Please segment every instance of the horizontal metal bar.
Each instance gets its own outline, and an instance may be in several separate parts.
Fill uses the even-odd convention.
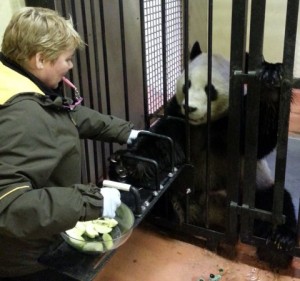
[[[230,208],[235,210],[238,215],[243,216],[249,216],[254,219],[258,219],[263,221],[272,222],[273,218],[272,212],[260,209],[253,207],[253,208],[248,205],[244,204],[243,205],[239,205],[235,202],[231,202],[230,204]],[[285,223],[285,215],[282,215],[279,224],[281,224]]]

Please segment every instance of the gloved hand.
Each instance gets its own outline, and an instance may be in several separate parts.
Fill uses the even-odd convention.
[[[113,188],[104,187],[100,189],[100,193],[102,194],[103,198],[103,211],[101,216],[104,217],[114,218],[116,214],[116,210],[121,204],[120,193],[118,189],[114,188]]]
[[[140,132],[140,130],[136,130],[132,129],[128,138],[127,143],[128,145],[132,145],[134,140],[138,137],[138,135]]]
[[[128,139],[127,142],[128,145],[132,145],[134,141],[138,136],[139,133],[142,132],[147,132],[144,130],[136,130],[132,129]]]

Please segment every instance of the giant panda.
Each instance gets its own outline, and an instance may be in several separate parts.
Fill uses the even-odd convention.
[[[173,140],[174,150],[174,163],[176,167],[186,162],[186,123],[185,114],[188,109],[188,119],[190,131],[190,161],[194,171],[191,183],[193,187],[193,194],[189,198],[189,223],[200,226],[208,225],[212,229],[223,231],[226,224],[226,211],[227,147],[227,138],[229,95],[229,61],[218,55],[212,55],[212,84],[210,90],[211,97],[210,138],[209,148],[210,154],[210,165],[209,206],[206,213],[206,195],[205,184],[206,180],[207,134],[207,106],[208,94],[207,75],[208,57],[207,53],[202,53],[199,43],[195,42],[190,54],[188,85],[185,85],[185,72],[181,74],[177,80],[176,93],[169,102],[165,110],[165,116],[149,129],[155,134],[167,136]],[[257,208],[271,211],[274,187],[274,183],[265,157],[275,148],[277,135],[279,107],[279,92],[278,84],[281,74],[281,64],[271,64],[263,61],[261,73],[262,85],[260,108],[260,114],[257,162],[256,196],[255,203]],[[156,173],[153,167],[145,162],[136,162],[125,156],[135,155],[155,160],[158,164],[160,180],[167,174],[170,168],[170,151],[169,142],[165,139],[142,135],[132,147],[115,152],[111,157],[109,173],[111,179],[126,182],[136,186],[153,186]],[[259,246],[256,253],[260,259],[266,261],[273,267],[288,267],[293,256],[281,250],[279,254],[276,249],[290,250],[295,246],[296,238],[296,221],[294,208],[291,197],[288,191],[284,189],[284,205],[283,212],[286,217],[285,223],[274,230],[269,223],[256,220],[254,226],[254,235],[264,238],[272,246],[266,250],[265,245]],[[171,203],[173,207],[174,217],[181,224],[185,215],[185,196],[186,190],[179,188],[170,192]],[[186,91],[188,87],[188,107],[185,103]],[[244,155],[243,146],[240,153]]]

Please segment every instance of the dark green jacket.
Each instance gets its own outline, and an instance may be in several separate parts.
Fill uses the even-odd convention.
[[[90,139],[111,142],[126,143],[133,125],[118,118],[105,115],[83,106],[77,106],[72,112],[62,108],[63,98],[59,96],[51,98],[45,94],[41,87],[25,76],[5,65],[0,60],[0,277],[23,275],[42,269],[41,265],[37,261],[38,257],[45,252],[51,243],[57,239],[61,232],[74,226],[78,220],[89,220],[97,218],[102,211],[102,197],[98,190],[91,186],[81,184],[81,156],[80,139]]]

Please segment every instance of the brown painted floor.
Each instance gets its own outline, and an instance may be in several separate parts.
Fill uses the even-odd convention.
[[[128,241],[118,249],[116,253],[109,261],[102,271],[97,275],[94,281],[198,281],[201,279],[208,281],[210,273],[219,274],[219,269],[224,270],[220,281],[283,281],[300,280],[300,258],[294,258],[293,264],[289,269],[276,274],[268,270],[267,266],[256,259],[254,248],[240,243],[234,250],[237,254],[234,258],[230,258],[219,255],[204,248],[180,241],[163,234],[144,223],[134,230],[132,235]],[[290,131],[291,136],[300,136],[300,89],[295,96],[294,103],[291,108]]]
[[[201,279],[208,281],[211,273],[216,275],[223,271],[220,281],[271,281],[276,280],[281,281],[300,280],[300,259],[295,258],[291,268],[278,274],[273,273],[267,270],[267,266],[262,263],[258,263],[255,254],[255,249],[249,246],[240,244],[236,247],[237,256],[231,259],[223,257],[204,248],[200,247],[174,239],[157,231],[148,225],[143,225],[135,229],[129,240],[123,245],[119,249],[100,273],[96,276],[95,281],[198,281]]]

